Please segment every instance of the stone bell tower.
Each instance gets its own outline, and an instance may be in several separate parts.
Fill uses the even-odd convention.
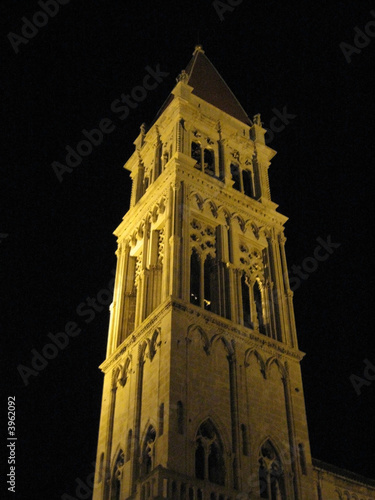
[[[197,46],[192,57],[150,129],[141,128],[133,153],[125,165],[133,181],[130,208],[115,233],[118,243],[118,260],[106,358],[100,368],[105,373],[93,500],[158,499],[198,500],[260,499],[279,500],[315,500],[313,473],[300,368],[303,353],[298,350],[291,291],[289,286],[284,246],[284,224],[287,218],[276,211],[277,206],[271,199],[267,168],[276,152],[266,145],[260,115],[250,119],[205,54],[201,46]]]

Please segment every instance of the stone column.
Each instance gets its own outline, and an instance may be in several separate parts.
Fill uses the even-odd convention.
[[[228,355],[230,386],[230,400],[231,410],[232,432],[232,451],[234,459],[233,466],[233,486],[236,490],[240,488],[239,479],[240,462],[239,443],[239,426],[238,403],[237,378],[237,366],[235,352]]]
[[[281,257],[283,278],[284,278],[284,289],[285,297],[287,305],[287,310],[289,322],[290,341],[291,347],[297,347],[297,338],[295,320],[293,302],[293,293],[290,288],[287,264],[285,252],[285,245],[286,239],[284,234],[279,234],[279,245]]]
[[[169,240],[170,248],[170,291],[173,296],[180,298],[181,294],[181,267],[180,263],[181,259],[181,230],[182,226],[181,221],[181,214],[183,195],[183,187],[181,181],[172,186],[172,209],[171,226],[172,232]]]
[[[111,389],[111,397],[109,405],[108,417],[107,426],[107,437],[105,449],[105,464],[104,485],[103,500],[109,499],[110,488],[111,482],[111,468],[110,470],[111,462],[112,445],[113,435],[113,429],[115,408],[116,404],[117,382],[117,372],[116,370],[112,372]]]
[[[136,390],[136,399],[134,425],[134,441],[132,461],[132,490],[135,494],[137,481],[139,474],[140,461],[139,463],[141,446],[140,439],[140,428],[142,409],[143,378],[144,372],[144,365],[145,361],[144,354],[144,347],[140,347],[138,363],[137,369]]]
[[[284,393],[286,410],[288,430],[289,444],[291,460],[291,466],[293,478],[293,487],[294,495],[293,500],[302,500],[301,493],[300,480],[299,461],[298,463],[297,445],[295,436],[294,419],[292,401],[290,387],[288,370],[286,365],[285,375],[282,378],[283,385],[284,389]]]

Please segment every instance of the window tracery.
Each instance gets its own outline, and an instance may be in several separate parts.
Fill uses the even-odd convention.
[[[217,294],[215,297],[215,286],[217,287],[216,243],[216,229],[212,226],[205,224],[193,218],[190,225],[191,226],[190,235],[191,257],[190,264],[190,302],[211,311],[216,312]]]
[[[119,451],[114,467],[112,476],[111,495],[111,500],[120,500],[121,490],[121,485],[122,473],[124,465],[125,458],[124,454],[122,450]]]
[[[238,151],[232,151],[231,155],[232,157],[230,164],[230,173],[233,183],[233,188],[251,198],[255,198],[254,179],[253,168],[253,164],[251,160],[247,159],[243,162],[240,161],[240,155]]]
[[[207,479],[211,482],[221,485],[225,485],[225,469],[223,447],[218,433],[212,422],[209,419],[202,423],[197,432],[196,437],[195,466],[195,474],[198,479]]]
[[[274,447],[268,439],[262,446],[260,452],[259,465],[260,463],[259,472],[259,487],[260,497],[269,500],[286,500],[284,480],[284,473],[281,461]]]
[[[255,329],[261,333],[266,334],[266,321],[264,291],[265,284],[264,275],[264,266],[262,253],[256,249],[250,250],[248,246],[244,243],[240,243],[239,248],[239,255],[240,269],[242,269],[241,280],[241,291],[242,311],[243,325]]]
[[[209,137],[203,138],[201,133],[195,129],[191,134],[195,137],[191,142],[191,147],[190,152],[192,159],[196,160],[195,168],[211,176],[217,176],[218,174],[216,171],[216,165],[215,144],[213,140]]]
[[[153,469],[154,463],[154,449],[156,437],[156,432],[153,426],[149,426],[147,431],[142,450],[141,467],[142,475],[146,475]]]

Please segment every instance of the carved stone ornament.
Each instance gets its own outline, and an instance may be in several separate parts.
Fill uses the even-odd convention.
[[[187,84],[189,79],[189,77],[188,73],[184,70],[183,69],[176,79],[177,82],[181,82],[185,84]]]
[[[259,114],[255,114],[257,115],[254,115],[253,119],[253,123],[259,126],[262,126],[263,124],[263,122],[261,120],[261,115]]]

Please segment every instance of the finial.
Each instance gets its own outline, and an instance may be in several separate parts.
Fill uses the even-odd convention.
[[[257,115],[254,115],[253,119],[253,123],[259,126],[262,126],[263,124],[263,122],[261,120],[261,115],[259,114],[255,114]]]
[[[197,46],[196,44],[193,54],[194,55],[199,52],[203,53],[203,54],[205,53],[201,44],[198,44]]]
[[[181,82],[180,81],[187,84],[189,79],[189,77],[188,73],[184,70],[183,69],[176,79],[177,82]]]

